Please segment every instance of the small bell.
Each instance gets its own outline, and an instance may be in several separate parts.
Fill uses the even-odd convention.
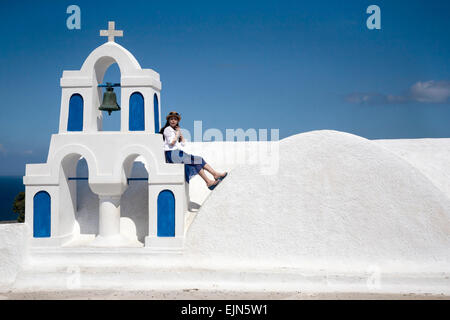
[[[113,87],[109,84],[108,84],[103,96],[103,101],[100,107],[99,106],[99,110],[106,111],[107,111],[110,116],[112,111],[118,111],[122,108],[117,104],[117,100],[115,92],[113,91]]]

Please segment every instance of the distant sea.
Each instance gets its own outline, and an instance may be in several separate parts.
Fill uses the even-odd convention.
[[[23,176],[0,176],[0,221],[17,220],[18,215],[12,211],[13,202],[16,195],[21,191],[25,191],[25,187],[23,184]]]

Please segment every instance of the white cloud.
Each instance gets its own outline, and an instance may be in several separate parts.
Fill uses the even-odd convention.
[[[345,98],[347,102],[359,104],[388,104],[411,103],[450,103],[450,81],[437,81],[431,80],[423,82],[420,81],[414,84],[402,95],[398,95],[375,93],[358,93],[358,92],[347,95]]]
[[[429,103],[442,103],[449,102],[450,94],[450,82],[444,81],[439,81],[439,82],[431,80],[431,81],[422,82],[418,82],[411,87],[410,91],[410,95],[413,100],[418,102]]]
[[[388,103],[387,98],[388,97],[381,94],[375,93],[353,93],[346,96],[346,101],[351,103],[360,104],[384,104]]]
[[[6,153],[6,150],[4,146],[2,145],[4,144],[0,144],[0,153]]]

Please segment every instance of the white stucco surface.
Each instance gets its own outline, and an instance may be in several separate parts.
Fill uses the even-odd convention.
[[[28,252],[25,246],[17,247],[15,238],[21,238],[21,225],[1,226],[0,243],[2,250],[1,271],[6,270],[0,291],[8,289],[17,294],[57,290],[70,293],[76,290],[162,291],[195,288],[201,292],[240,292],[331,293],[450,294],[450,202],[444,178],[449,172],[445,160],[449,147],[450,139],[423,139],[369,140],[352,134],[330,130],[317,130],[288,137],[277,142],[189,142],[185,151],[202,156],[218,171],[229,171],[229,176],[211,193],[199,176],[189,183],[192,210],[186,212],[184,251],[178,254],[150,252],[145,248],[87,248],[81,243],[57,248],[33,248]],[[122,198],[122,231],[136,234],[141,243],[147,232],[148,218],[147,182],[131,181]],[[98,229],[98,208],[98,196],[91,191],[87,181],[77,181],[77,212],[75,217],[82,234],[95,236]],[[129,177],[143,178],[148,175],[141,157],[137,158]],[[80,161],[77,176],[87,175],[86,162]]]
[[[13,283],[17,274],[21,269],[27,258],[28,250],[28,246],[29,230],[27,225],[23,223],[13,223],[9,224],[0,224],[0,286]]]
[[[372,141],[394,153],[407,161],[412,165],[419,170],[446,194],[450,197],[450,138],[422,138],[420,139],[386,139],[372,140]]]
[[[284,139],[279,142],[279,170],[268,174],[262,174],[260,166],[252,164],[237,165],[207,199],[193,221],[187,233],[185,255],[193,257],[200,265],[216,265],[331,268],[345,270],[364,270],[372,266],[395,269],[449,270],[450,254],[450,198],[413,165],[374,142],[352,134],[330,130],[319,130],[296,135]]]

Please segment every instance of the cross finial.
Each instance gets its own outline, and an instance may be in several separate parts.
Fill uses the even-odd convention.
[[[108,38],[108,42],[110,41],[114,42],[114,37],[122,37],[123,35],[123,31],[121,30],[115,30],[115,22],[113,21],[109,21],[108,24],[108,30],[100,30],[100,36],[107,36]]]

